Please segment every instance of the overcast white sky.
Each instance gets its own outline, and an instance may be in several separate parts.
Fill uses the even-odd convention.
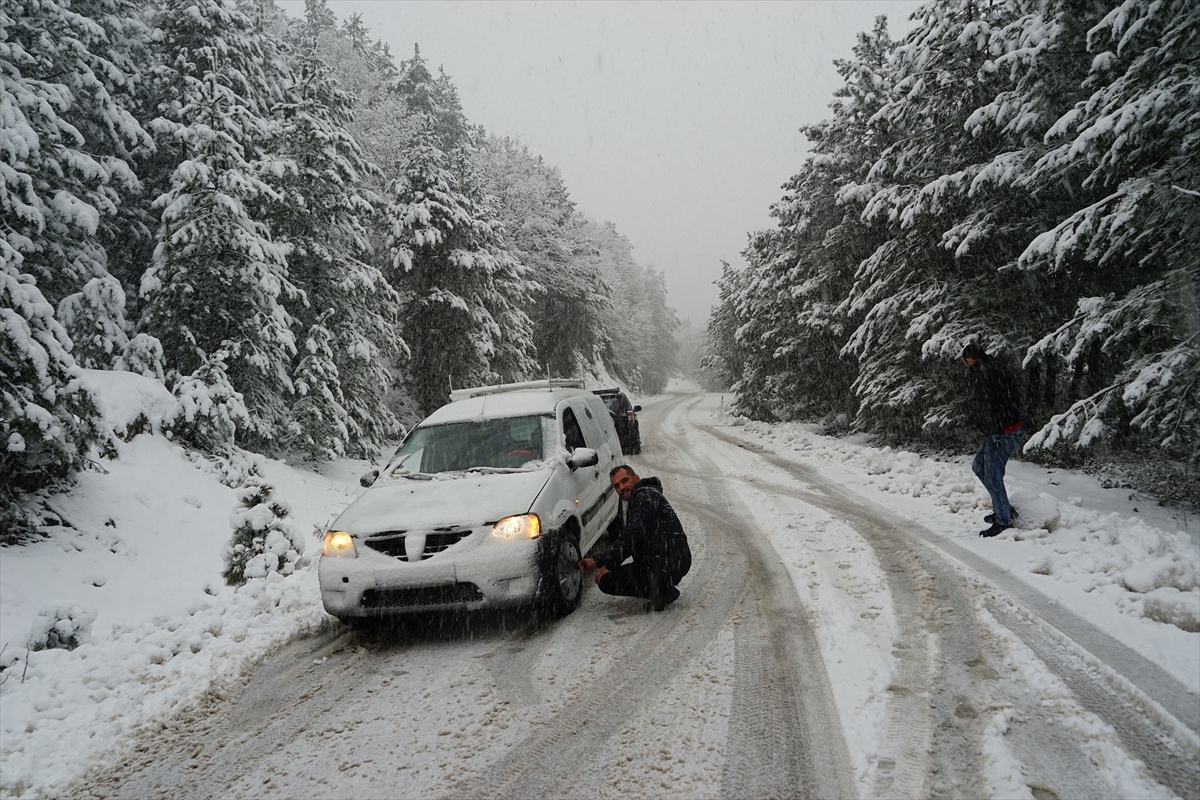
[[[633,242],[635,258],[663,270],[668,284],[668,305],[702,326],[716,302],[721,259],[740,264],[748,232],[771,226],[768,207],[782,196],[780,185],[798,170],[807,148],[798,127],[826,118],[833,91],[840,85],[832,60],[849,57],[857,32],[871,29],[875,16],[886,13],[894,37],[910,29],[906,18],[919,4],[913,0],[841,0],[837,2],[459,2],[409,2],[370,0],[331,0],[329,5],[341,21],[358,12],[374,38],[387,42],[397,60],[410,57],[415,42],[431,66],[442,65],[458,86],[467,118],[494,133],[516,137],[560,170],[577,208],[598,221],[611,221]],[[303,14],[303,0],[286,0],[280,5],[296,17]]]

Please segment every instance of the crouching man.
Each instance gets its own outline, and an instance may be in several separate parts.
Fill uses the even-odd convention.
[[[653,477],[642,479],[627,465],[621,465],[610,471],[610,479],[619,497],[627,503],[626,524],[614,548],[578,562],[578,568],[586,572],[596,569],[595,581],[602,592],[613,595],[647,598],[646,610],[662,611],[681,595],[676,586],[691,567],[691,553],[680,521],[663,494],[661,482]],[[628,564],[622,563],[631,556],[633,560]]]

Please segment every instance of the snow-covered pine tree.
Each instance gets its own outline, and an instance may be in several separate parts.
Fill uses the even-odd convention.
[[[114,213],[122,188],[135,189],[137,182],[125,156],[149,139],[123,101],[132,70],[122,54],[124,21],[133,17],[132,4],[116,0],[70,3],[53,0],[16,0],[0,5],[0,213],[0,262],[2,266],[0,356],[3,396],[0,423],[5,445],[0,461],[0,526],[12,539],[31,529],[18,505],[23,492],[65,477],[84,464],[90,446],[103,438],[93,398],[77,383],[77,368],[66,331],[53,317],[54,305],[93,279],[107,280],[106,254],[98,238],[106,217]],[[111,331],[124,329],[123,309],[110,304],[95,308],[95,322]]]
[[[1200,462],[1200,127],[1200,6],[1183,0],[1168,2],[1129,0],[1117,4],[1086,32],[1087,75],[1078,100],[1050,127],[1035,166],[1021,178],[1033,195],[1063,184],[1076,187],[1071,213],[1031,242],[1019,261],[1024,271],[1044,282],[1069,283],[1078,299],[1072,314],[1028,349],[1025,361],[1042,367],[1044,390],[1064,399],[1057,414],[1031,439],[1031,446],[1050,446],[1062,440],[1085,446],[1094,441],[1149,447],[1195,463]]]
[[[637,365],[639,380],[635,388],[647,394],[659,394],[664,390],[669,379],[678,373],[679,344],[675,336],[680,324],[674,310],[666,305],[666,291],[665,278],[661,271],[648,267],[627,284],[624,298],[628,304],[626,320],[637,321],[640,333],[629,345],[631,354]]]
[[[366,161],[347,127],[352,115],[353,99],[339,88],[329,67],[316,56],[324,5],[310,0],[310,17],[296,48],[295,82],[289,89],[285,100],[274,108],[278,126],[273,148],[296,166],[274,183],[281,197],[270,209],[274,238],[289,247],[288,261],[290,278],[303,293],[303,301],[290,304],[300,351],[292,372],[297,396],[289,412],[287,443],[314,460],[342,457],[373,458],[381,445],[395,434],[399,425],[383,401],[392,380],[387,367],[405,346],[396,328],[399,297],[378,269],[365,262],[370,250],[365,223],[374,210],[362,185],[378,168]]]
[[[365,161],[378,167],[359,174],[359,188],[376,210],[372,216],[364,219],[371,256],[363,259],[377,268],[389,270],[386,216],[380,212],[385,204],[383,198],[391,178],[402,173],[404,166],[404,149],[411,140],[415,121],[409,113],[407,104],[397,89],[398,68],[384,47],[371,41],[359,15],[353,15],[337,30],[322,23],[321,0],[312,0],[312,6],[319,8],[313,22],[296,20],[294,36],[315,36],[315,52],[331,69],[339,85],[353,101],[349,117],[343,124],[346,130],[361,149]]]
[[[103,219],[115,213],[121,189],[137,189],[137,180],[127,160],[130,150],[150,143],[148,136],[128,109],[124,93],[132,76],[122,50],[125,19],[134,17],[133,4],[122,0],[96,0],[74,3],[51,0],[13,0],[0,7],[0,152],[0,218],[7,245],[22,256],[22,270],[36,278],[42,296],[53,305],[82,288],[88,280],[107,275],[105,252],[97,237]]]
[[[66,477],[83,466],[92,445],[103,441],[105,437],[93,396],[78,383],[79,369],[68,351],[70,343],[65,331],[54,318],[52,306],[45,300],[31,276],[21,271],[22,256],[0,237],[0,433],[4,444],[0,456],[0,542],[12,544],[33,533],[32,523],[19,506],[24,494]]]
[[[160,153],[173,152],[176,157],[167,189],[154,201],[162,216],[152,263],[140,286],[145,303],[141,325],[160,339],[175,385],[221,353],[233,388],[245,398],[249,422],[238,434],[259,448],[276,439],[284,429],[287,396],[292,391],[288,369],[295,347],[290,318],[281,301],[297,292],[287,277],[286,249],[273,240],[263,210],[280,196],[268,181],[293,168],[263,151],[272,131],[269,107],[280,98],[278,64],[251,21],[227,1],[199,0],[186,6],[167,4],[156,18],[165,59],[155,75],[159,115],[150,125],[158,139]]]
[[[891,95],[872,121],[881,140],[888,143],[860,187],[846,187],[840,196],[864,201],[864,221],[887,224],[888,237],[860,266],[846,305],[849,312],[863,315],[844,349],[860,361],[855,389],[860,401],[858,425],[899,438],[954,436],[968,416],[968,397],[956,359],[965,339],[979,337],[995,353],[1013,362],[1019,343],[1007,336],[1013,301],[1021,296],[1021,278],[1008,269],[1021,245],[1020,224],[1026,221],[1022,208],[1010,196],[988,203],[971,201],[972,183],[997,154],[1013,146],[1002,133],[967,135],[965,129],[975,110],[1012,87],[1012,74],[996,68],[992,60],[1003,53],[1000,32],[1020,21],[1028,3],[1017,0],[983,6],[970,0],[945,0],[923,6],[915,16],[918,24],[890,59]]]
[[[722,261],[722,276],[717,282],[719,293],[719,301],[710,314],[707,328],[709,348],[700,366],[716,378],[722,387],[734,387],[744,376],[744,350],[738,342],[736,335],[742,324],[733,298],[741,295],[748,271],[734,268],[728,261]],[[748,416],[762,419],[761,415],[747,409]]]
[[[79,366],[95,369],[111,369],[116,361],[124,355],[129,342],[129,337],[123,324],[126,298],[119,281],[110,274],[88,280],[79,292],[67,296],[59,303],[57,317],[73,343],[72,354]]]
[[[206,354],[198,367],[187,375],[175,374],[173,382],[173,392],[179,402],[175,414],[164,420],[163,428],[173,437],[209,453],[223,453],[228,451],[239,428],[244,428],[251,422],[242,395],[231,385],[225,366],[227,355],[223,350],[210,355]]]
[[[286,441],[288,446],[311,460],[331,460],[346,456],[348,444],[358,441],[349,428],[351,424],[333,347],[334,336],[329,327],[336,310],[329,308],[313,320],[302,333],[300,353],[293,375],[296,397],[289,411],[289,429]]]
[[[666,306],[665,284],[661,272],[638,264],[633,256],[631,242],[610,222],[601,225],[585,220],[580,225],[584,248],[596,254],[598,271],[611,288],[612,309],[605,309],[605,323],[612,345],[604,354],[604,360],[611,373],[625,382],[636,391],[649,393],[658,392],[677,371],[678,343],[674,337],[679,325],[674,310]]]
[[[389,233],[390,281],[401,293],[402,331],[413,355],[407,367],[407,389],[425,415],[445,403],[450,388],[524,378],[534,372],[532,333],[523,309],[530,288],[527,271],[506,249],[500,224],[475,190],[470,169],[475,133],[468,127],[453,86],[444,74],[435,80],[417,51],[412,59],[403,63],[397,88],[415,118],[416,128],[405,152],[404,173],[390,184],[386,215]]]
[[[609,343],[604,314],[611,306],[608,286],[597,269],[597,259],[574,215],[574,208],[557,168],[549,166],[517,142],[506,137],[489,136],[479,152],[480,168],[486,181],[485,190],[500,200],[499,217],[519,261],[531,268],[531,276],[537,287],[526,312],[532,321],[539,373],[565,377],[591,371],[599,362]]]
[[[862,321],[862,314],[843,301],[850,293],[859,264],[887,239],[886,225],[861,221],[860,187],[887,142],[870,121],[890,95],[888,60],[894,46],[887,32],[886,18],[879,17],[871,34],[860,34],[851,59],[834,62],[846,84],[835,93],[832,119],[802,129],[812,144],[813,154],[785,186],[785,196],[770,209],[779,227],[753,235],[745,254],[750,265],[737,293],[724,292],[723,299],[739,333],[734,345],[745,351],[741,357],[746,376],[737,383],[739,409],[756,416],[766,413],[785,418],[853,417],[858,404],[851,388],[857,373],[855,360],[842,353],[850,332]]]
[[[275,487],[256,477],[250,477],[237,492],[239,506],[230,517],[233,534],[222,550],[221,556],[225,567],[222,574],[229,586],[242,586],[248,579],[262,578],[273,572],[288,575],[306,564],[304,540],[287,518],[290,508],[286,502],[273,498]]]

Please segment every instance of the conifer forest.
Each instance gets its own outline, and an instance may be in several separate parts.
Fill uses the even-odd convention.
[[[826,120],[803,129],[813,149],[771,210],[778,226],[751,234],[744,271],[725,266],[719,304],[709,322],[705,365],[736,391],[739,410],[756,419],[818,419],[894,441],[946,446],[971,429],[971,401],[957,356],[974,340],[1021,375],[1026,419],[1033,424],[1025,454],[1069,463],[1087,453],[1142,452],[1188,464],[1193,499],[1200,438],[1200,5],[1182,0],[1117,2],[944,0],[921,6],[911,32],[896,42],[882,17],[837,66],[843,81]]]
[[[1088,452],[1139,452],[1194,466],[1200,458],[1200,9],[1193,0],[932,0],[918,9],[911,32],[894,40],[883,17],[836,65],[843,82],[824,121],[803,128],[811,148],[803,164],[778,164],[783,194],[770,210],[776,226],[748,234],[744,268],[726,265],[702,342],[684,342],[660,272],[638,262],[622,232],[577,210],[558,169],[501,131],[488,131],[466,119],[453,79],[420,52],[393,54],[355,16],[339,23],[324,0],[307,0],[303,19],[289,18],[269,0],[6,0],[0,7],[0,384],[4,449],[0,459],[0,522],[7,531],[30,526],[21,502],[92,464],[107,436],[81,370],[124,370],[162,382],[179,402],[164,427],[183,446],[218,457],[234,448],[307,459],[372,458],[460,387],[545,377],[610,376],[649,396],[690,365],[703,384],[729,390],[737,411],[754,419],[815,421],[893,442],[942,447],[970,440],[971,400],[958,354],[975,340],[1020,373],[1031,434],[1026,451],[1066,461]]]
[[[370,458],[447,399],[450,388],[550,377],[608,374],[649,395],[661,390],[675,367],[677,326],[660,273],[634,261],[631,244],[616,228],[577,212],[558,170],[516,141],[472,124],[464,115],[453,80],[415,52],[396,57],[354,17],[339,25],[324,0],[308,0],[304,19],[289,18],[269,0],[158,2],[139,0],[16,0],[0,5],[0,257],[3,261],[0,342],[4,452],[0,459],[2,525],[11,532],[30,525],[19,505],[27,493],[61,482],[89,464],[104,440],[94,399],[78,379],[81,369],[131,371],[164,383],[179,401],[163,426],[184,447],[217,457],[233,448],[309,459]]]

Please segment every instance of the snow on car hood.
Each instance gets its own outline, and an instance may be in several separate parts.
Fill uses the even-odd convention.
[[[473,527],[511,515],[526,513],[552,474],[552,468],[506,473],[463,473],[441,474],[428,479],[401,477],[383,477],[349,506],[336,520],[333,527],[358,535],[398,529],[410,530],[455,525]]]

